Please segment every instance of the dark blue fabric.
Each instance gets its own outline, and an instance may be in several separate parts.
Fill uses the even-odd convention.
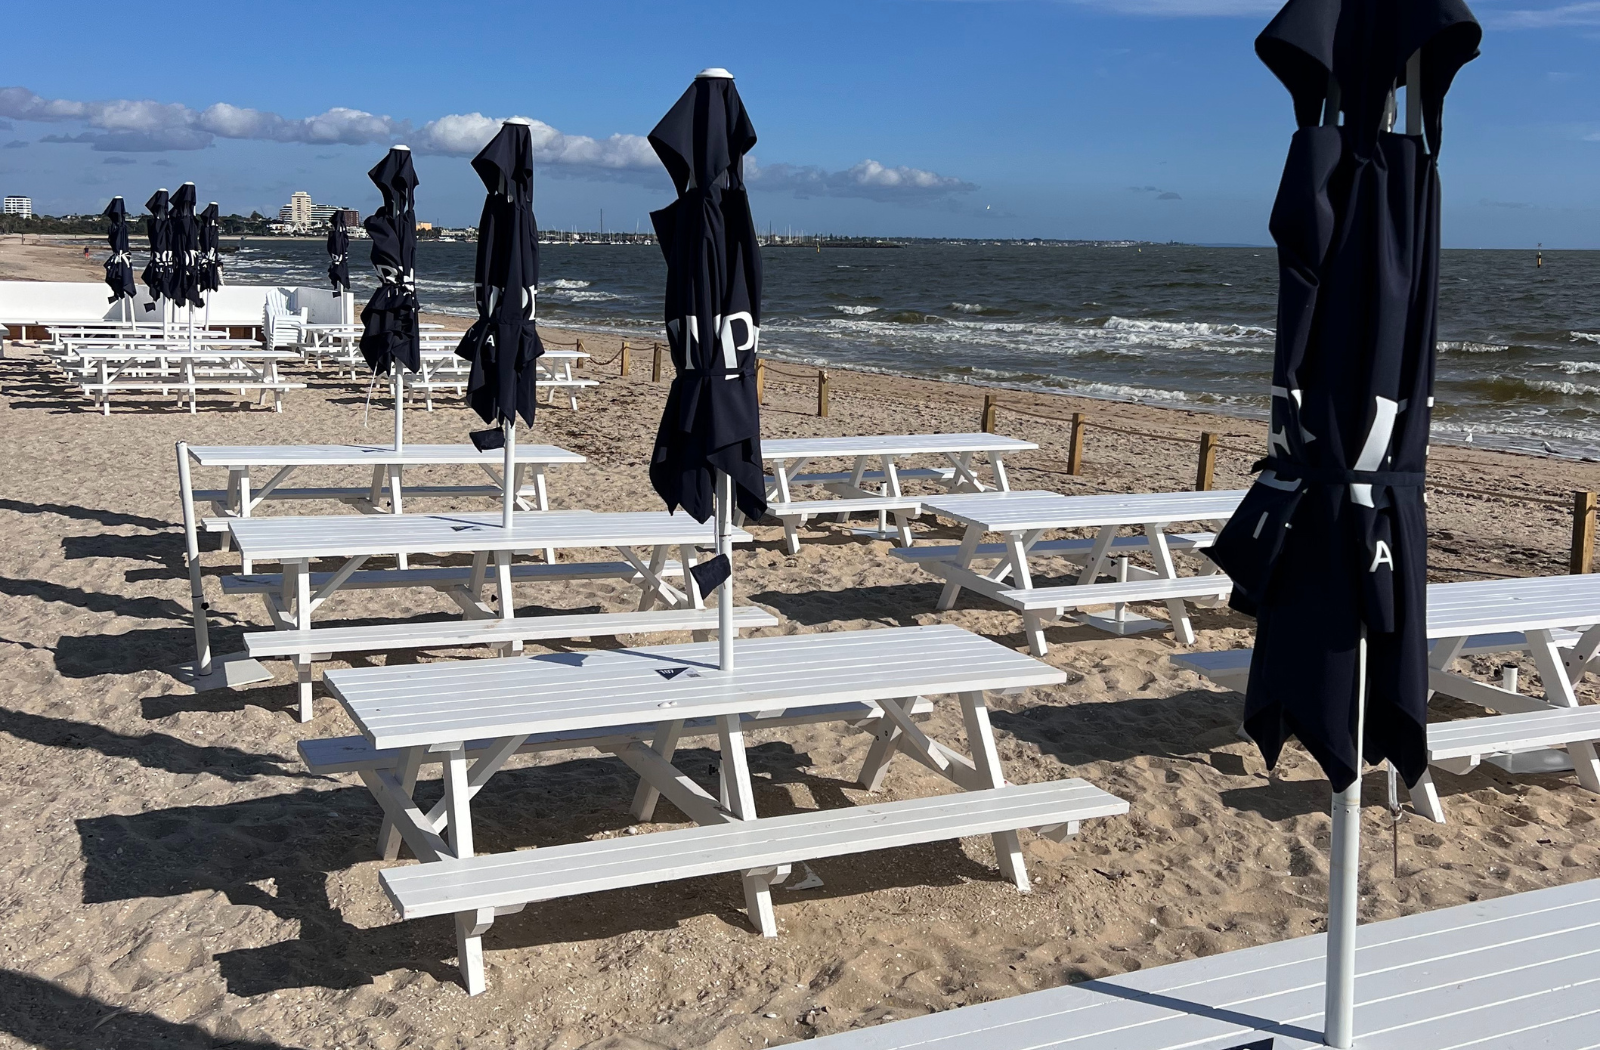
[[[1363,626],[1368,640],[1364,758],[1390,761],[1409,785],[1426,770],[1426,516],[1423,494],[1434,370],[1439,244],[1438,113],[1457,68],[1476,55],[1479,29],[1460,0],[1291,0],[1257,41],[1258,53],[1290,90],[1301,127],[1293,136],[1270,226],[1279,248],[1280,288],[1269,457],[1261,476],[1208,553],[1235,581],[1232,605],[1257,617],[1258,628],[1246,702],[1245,727],[1272,766],[1290,734],[1300,739],[1340,791],[1357,777],[1358,651]],[[1410,53],[1421,50],[1425,137],[1382,131],[1383,109]],[[1339,87],[1344,124],[1317,126],[1331,75]],[[1369,443],[1378,456],[1361,462]],[[1381,419],[1394,419],[1385,439]]]
[[[214,292],[220,289],[223,283],[222,265],[220,255],[220,227],[219,208],[217,202],[211,202],[199,216],[198,265],[198,287],[201,292]]]
[[[758,242],[742,177],[742,159],[757,137],[731,78],[698,78],[650,134],[648,139],[673,179],[678,199],[651,216],[668,268],[665,307],[667,337],[676,371],[650,463],[651,483],[671,511],[681,506],[698,521],[707,521],[713,512],[714,471],[724,471],[734,482],[734,503],[745,516],[757,520],[767,511],[754,366],[758,351],[762,282]]]
[[[152,302],[146,305],[146,311],[154,312],[156,299],[174,299],[171,235],[169,220],[170,207],[168,191],[164,189],[157,191],[146,203],[147,214],[145,228],[150,254],[148,262],[140,276],[149,293]]]
[[[420,370],[420,333],[415,285],[415,189],[418,184],[409,150],[393,149],[367,174],[381,192],[384,204],[363,222],[372,242],[371,259],[381,282],[362,312],[363,331],[360,341],[361,354],[375,373],[388,373],[396,362],[413,373]]]
[[[123,298],[134,299],[137,290],[131,265],[128,222],[124,200],[119,195],[110,201],[102,214],[111,221],[107,231],[107,242],[111,252],[104,265],[106,285],[113,291],[108,301],[113,303]]]
[[[203,307],[199,283],[199,227],[196,213],[197,193],[193,183],[184,183],[172,197],[169,222],[172,263],[171,298],[176,306]]]
[[[328,276],[331,282],[335,296],[351,290],[348,268],[349,239],[342,213],[336,211],[330,222],[330,229],[326,244],[326,248],[329,258]]]
[[[460,342],[456,354],[472,363],[466,394],[468,402],[485,422],[501,424],[520,418],[531,427],[537,400],[537,359],[543,352],[534,317],[539,264],[536,222],[532,206],[533,188],[532,136],[530,126],[507,122],[471,163],[488,191],[480,219],[475,268],[475,291],[479,317]]]

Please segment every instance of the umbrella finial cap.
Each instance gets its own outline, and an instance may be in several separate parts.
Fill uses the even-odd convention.
[[[510,117],[501,122],[505,125],[531,126],[532,122],[531,119],[523,117]]]
[[[708,67],[697,74],[695,79],[734,79],[732,74],[724,68],[718,67]]]
[[[407,145],[401,144],[397,144],[391,147],[393,150],[410,151],[410,147]]]
[[[191,181],[187,181],[182,185],[188,186],[192,186],[195,184]]]

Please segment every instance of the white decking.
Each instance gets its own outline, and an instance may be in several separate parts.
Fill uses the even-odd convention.
[[[1592,880],[1365,925],[1357,929],[1355,1050],[1590,1050],[1600,1046],[1600,880]],[[1311,1050],[1322,1045],[1325,937],[1317,935],[1197,959],[817,1039],[805,1046],[828,1050],[1236,1050],[1257,1045],[1274,1050]]]

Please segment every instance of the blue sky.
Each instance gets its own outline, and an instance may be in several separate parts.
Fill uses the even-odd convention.
[[[1072,237],[1267,243],[1266,220],[1293,121],[1287,95],[1253,56],[1251,41],[1277,5],[1251,0],[861,0],[795,3],[639,2],[421,4],[340,2],[207,5],[191,31],[168,9],[152,24],[127,5],[66,2],[20,6],[21,22],[1,68],[0,192],[29,194],[43,213],[98,210],[112,193],[142,202],[154,188],[191,179],[227,211],[272,213],[297,188],[320,202],[371,210],[377,195],[363,175],[390,141],[407,141],[419,151],[419,217],[451,225],[474,221],[483,197],[466,161],[497,119],[516,114],[542,121],[537,210],[543,226],[564,227],[631,229],[671,197],[669,183],[640,140],[702,66],[731,68],[760,135],[752,181],[757,220],[783,228],[867,234]],[[1443,156],[1447,245],[1600,248],[1600,0],[1495,0],[1474,5],[1486,29],[1483,56],[1464,70],[1447,103]],[[153,50],[140,36],[148,24],[161,43]]]

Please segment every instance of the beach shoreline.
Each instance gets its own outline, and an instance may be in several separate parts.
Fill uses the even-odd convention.
[[[32,346],[19,345],[0,361],[0,529],[0,758],[9,772],[0,785],[0,929],[5,987],[33,1027],[0,1036],[0,1047],[252,1042],[308,1050],[513,1046],[558,1050],[747,1050],[1322,931],[1328,880],[1328,782],[1295,743],[1272,772],[1237,732],[1244,699],[1171,664],[1174,653],[1249,646],[1253,622],[1226,608],[1196,610],[1193,648],[1162,633],[1116,637],[1070,623],[1049,626],[1050,656],[1067,683],[991,698],[1001,764],[1016,784],[1078,776],[1131,802],[1129,816],[1090,822],[1069,842],[1024,839],[1033,892],[1021,896],[998,875],[986,837],[813,863],[821,888],[774,890],[780,937],[766,941],[747,927],[737,878],[707,878],[542,904],[498,919],[485,939],[489,991],[469,999],[457,982],[450,920],[398,921],[378,885],[378,809],[355,775],[309,776],[295,751],[299,741],[357,732],[318,681],[315,721],[297,723],[293,667],[269,661],[273,681],[198,695],[164,670],[194,654],[173,445],[387,442],[390,410],[350,377],[300,368],[280,414],[214,396],[193,415],[168,400],[129,398],[101,417]],[[998,395],[998,430],[1041,446],[1007,461],[1013,487],[1075,493],[1176,491],[1194,487],[1199,433],[1220,435],[1214,488],[1243,488],[1267,437],[1264,422],[1193,411],[830,368],[829,415],[818,417],[814,369],[769,363],[762,433],[771,437],[977,431],[985,395]],[[1600,804],[1568,774],[1512,775],[1487,762],[1465,775],[1434,771],[1450,822],[1439,826],[1413,815],[1391,829],[1381,770],[1367,776],[1361,920],[1373,921],[1592,877],[1600,860]],[[812,523],[792,557],[775,525],[751,524],[754,543],[734,555],[738,597],[775,613],[785,635],[951,622],[1021,652],[1026,644],[1015,612],[970,595],[939,614],[939,582],[833,522]],[[1431,460],[1430,576],[1437,581],[1566,572],[1573,491],[1600,489],[1595,465],[1441,444]],[[581,332],[589,360],[579,410],[541,405],[526,438],[575,450],[589,461],[550,472],[553,507],[658,511],[646,470],[667,390],[642,347],[620,376],[620,336]],[[635,779],[615,757],[581,750],[515,758],[474,803],[474,833],[485,853],[626,833]],[[751,733],[750,760],[760,812],[779,813],[940,794],[948,783],[902,758],[875,795],[855,784],[870,739],[829,725]],[[219,590],[239,561],[207,537],[202,554],[216,652],[239,651],[243,632],[269,629],[259,601]],[[444,594],[391,589],[334,596],[326,623],[460,614]],[[639,595],[623,580],[519,589],[518,604],[533,611],[628,611]],[[0,276],[97,280],[79,253],[0,240]],[[454,396],[405,412],[408,441],[458,444],[483,424]],[[317,669],[363,664],[486,657],[484,650],[358,655]],[[1533,663],[1496,656],[1464,661],[1477,679],[1495,682],[1508,662],[1536,687]],[[961,712],[938,697],[924,731],[960,744]],[[1080,473],[1065,470],[1072,413],[1091,422]],[[714,748],[684,749],[684,769],[709,788]],[[488,510],[483,500],[407,500],[407,511]],[[349,513],[336,504],[297,500],[269,513]],[[917,538],[953,542],[957,529],[922,518]],[[353,473],[306,471],[297,484],[352,484]],[[1482,713],[1456,701],[1434,702],[1438,719]],[[467,474],[428,468],[415,481],[466,481]],[[666,802],[648,831],[683,823]],[[1598,700],[1591,679],[1577,687],[1584,704]],[[547,327],[552,345],[577,335]]]

